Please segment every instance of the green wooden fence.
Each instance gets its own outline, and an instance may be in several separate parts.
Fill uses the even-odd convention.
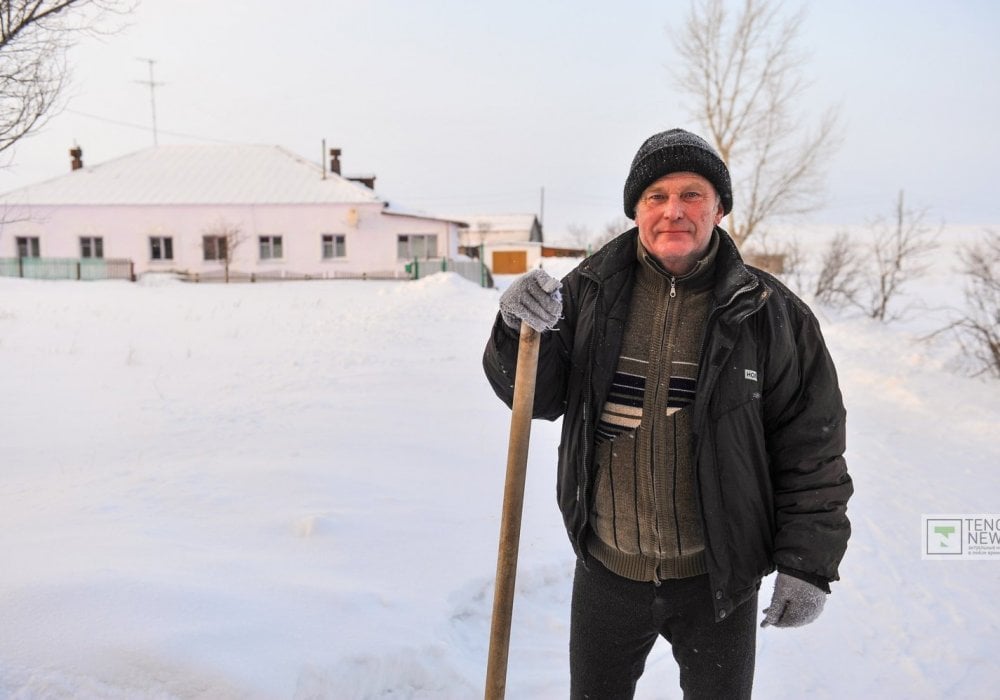
[[[32,279],[61,280],[98,280],[117,279],[134,280],[134,265],[129,259],[81,258],[45,258],[21,257],[19,258],[0,258],[0,277],[16,277]]]

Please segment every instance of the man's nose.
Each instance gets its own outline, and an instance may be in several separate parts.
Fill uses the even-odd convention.
[[[670,196],[664,206],[663,216],[669,219],[677,219],[683,217],[683,208],[679,197],[675,196]]]

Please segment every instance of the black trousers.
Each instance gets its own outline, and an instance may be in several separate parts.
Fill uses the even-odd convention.
[[[739,606],[721,622],[715,622],[708,575],[664,581],[659,585],[631,581],[609,571],[590,557],[586,567],[578,560],[573,585],[570,641],[571,699],[614,700],[632,698],[647,657],[658,636],[663,636],[671,645],[673,655],[680,668],[680,683],[685,700],[751,698],[755,660],[757,594]]]

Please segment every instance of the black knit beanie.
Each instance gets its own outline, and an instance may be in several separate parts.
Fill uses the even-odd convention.
[[[624,210],[627,217],[634,220],[636,206],[643,191],[660,177],[675,172],[687,171],[697,173],[711,182],[720,197],[724,212],[728,214],[732,208],[732,191],[729,171],[717,152],[703,138],[682,129],[676,128],[653,135],[643,143],[634,158],[624,188]]]

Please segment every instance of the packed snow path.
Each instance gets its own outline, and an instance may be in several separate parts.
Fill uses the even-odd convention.
[[[0,562],[0,698],[466,698],[482,696],[509,414],[483,380],[479,362],[499,295],[447,274],[412,283],[342,282],[228,286],[0,281]],[[855,529],[841,573],[821,620],[801,630],[759,630],[756,694],[765,698],[996,697],[1000,562],[929,562],[920,560],[920,514],[1000,512],[1000,390],[948,371],[949,348],[915,346],[904,332],[824,315],[825,333],[840,368],[849,414],[849,464],[858,491],[849,508]],[[507,687],[513,698],[559,698],[567,695],[568,607],[573,562],[554,500],[557,424],[534,422]],[[680,698],[673,661],[660,642],[639,685],[640,698]],[[770,579],[761,591],[761,608],[770,594]]]

